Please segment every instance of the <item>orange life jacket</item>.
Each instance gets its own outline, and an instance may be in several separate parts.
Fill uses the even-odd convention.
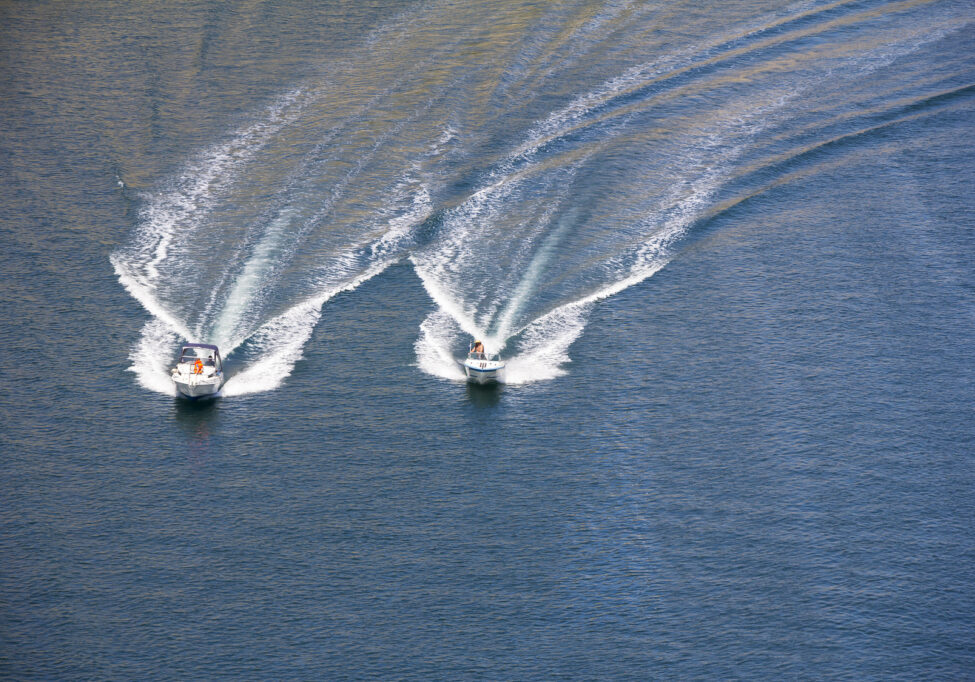
[[[198,358],[194,364],[194,369],[193,374],[203,374],[203,365],[202,361]]]

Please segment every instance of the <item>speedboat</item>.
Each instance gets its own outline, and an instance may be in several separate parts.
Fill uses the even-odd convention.
[[[471,346],[467,356],[461,363],[463,367],[468,381],[472,383],[482,384],[497,383],[503,379],[505,364],[497,354],[491,354],[484,352],[482,344],[476,343]]]
[[[172,369],[171,376],[177,391],[182,395],[191,399],[216,395],[224,383],[224,377],[220,355],[217,346],[208,344],[190,343],[182,347],[176,366]]]

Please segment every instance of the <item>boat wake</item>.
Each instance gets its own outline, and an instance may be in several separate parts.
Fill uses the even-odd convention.
[[[447,213],[445,238],[412,255],[412,262],[437,309],[423,321],[415,346],[421,370],[444,379],[463,379],[454,360],[470,337],[482,338],[488,350],[507,354],[506,383],[526,383],[564,375],[571,344],[582,334],[594,303],[649,279],[673,258],[679,244],[689,236],[693,227],[714,217],[734,196],[740,176],[775,162],[761,156],[766,135],[783,136],[808,110],[959,28],[957,14],[936,15],[910,27],[888,23],[876,28],[865,48],[837,50],[833,31],[855,20],[870,21],[853,11],[838,16],[808,3],[792,7],[794,16],[768,18],[756,24],[733,28],[719,39],[633,67],[540,120],[462,205]],[[693,114],[687,111],[687,98],[707,100],[708,106]],[[627,170],[607,183],[600,176],[615,164]],[[744,79],[752,83],[747,89],[729,86]],[[742,74],[741,59],[749,56],[749,70]]]
[[[174,393],[168,370],[174,349],[181,340],[217,343],[226,357],[236,354],[234,372],[222,390],[225,396],[275,389],[290,373],[321,314],[322,307],[332,296],[355,288],[401,258],[414,228],[425,220],[431,209],[430,197],[412,164],[405,164],[394,184],[380,188],[374,184],[378,172],[367,168],[373,157],[360,155],[356,165],[332,185],[330,196],[309,202],[300,186],[317,180],[319,158],[306,158],[300,172],[289,172],[284,189],[247,215],[239,208],[229,209],[239,195],[253,191],[244,175],[248,165],[277,164],[277,150],[268,151],[269,159],[260,159],[262,148],[283,142],[274,138],[288,125],[297,125],[310,99],[297,92],[265,111],[265,122],[248,126],[227,143],[205,152],[159,192],[146,198],[140,227],[131,245],[113,254],[112,263],[122,285],[152,315],[131,353],[131,368],[144,388],[168,394]],[[343,220],[344,204],[355,202],[353,184],[384,193],[385,203],[365,220]],[[321,226],[330,221],[338,226],[323,234]],[[306,257],[314,241],[317,258]]]
[[[892,101],[926,102],[939,92],[962,92],[912,64],[909,56],[970,24],[962,8],[952,4],[801,2],[763,17],[742,17],[678,48],[653,40],[659,18],[652,8],[616,7],[591,17],[585,8],[540,9],[528,18],[514,10],[500,26],[520,23],[522,30],[495,34],[475,11],[437,2],[376,31],[366,49],[322,74],[320,80],[290,90],[220,142],[192,158],[167,182],[145,196],[132,242],[111,256],[119,281],[150,315],[131,351],[132,371],[148,390],[174,393],[167,370],[180,341],[215,343],[233,367],[222,394],[232,396],[275,389],[291,374],[329,301],[407,258],[436,307],[422,322],[414,345],[420,370],[449,381],[465,379],[457,360],[473,336],[506,357],[508,384],[552,379],[567,372],[570,346],[582,335],[596,303],[646,280],[672,260],[700,226],[728,207],[793,176],[778,170],[811,150],[900,119],[903,108],[863,100],[884,83]],[[456,56],[474,44],[493,54],[475,70]],[[546,30],[553,20],[568,22],[575,32]],[[620,35],[644,37],[621,51]],[[578,91],[555,96],[567,83],[579,83]],[[439,26],[459,26],[447,41]]]

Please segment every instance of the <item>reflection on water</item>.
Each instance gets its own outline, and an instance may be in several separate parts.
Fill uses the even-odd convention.
[[[209,456],[210,437],[217,424],[219,412],[218,405],[220,400],[212,398],[195,400],[191,401],[181,398],[174,399],[176,421],[180,429],[186,436],[186,445],[190,460],[197,464],[202,464]]]
[[[496,406],[499,402],[503,391],[502,384],[489,384],[483,385],[468,383],[466,385],[467,397],[471,404],[478,408],[491,407]]]

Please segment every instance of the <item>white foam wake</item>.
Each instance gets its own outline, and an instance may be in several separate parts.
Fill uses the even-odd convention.
[[[360,259],[354,257],[355,251],[347,252],[344,280],[331,286],[323,285],[321,292],[293,306],[261,326],[245,340],[256,359],[228,380],[223,390],[224,396],[235,396],[276,389],[292,372],[296,363],[303,358],[303,350],[321,316],[325,303],[338,294],[354,290],[365,282],[381,273],[398,260],[404,245],[411,237],[412,230],[428,216],[431,210],[430,195],[421,187],[413,196],[411,207],[403,213],[392,217],[387,221],[387,228],[377,240],[356,250],[361,254],[368,264],[363,270]],[[399,189],[405,189],[410,183],[404,182]]]
[[[709,208],[745,150],[762,131],[782,120],[786,105],[827,78],[857,79],[939,36],[930,32],[919,39],[876,40],[872,51],[859,44],[854,48],[788,51],[790,43],[822,29],[800,25],[747,48],[749,59],[762,67],[749,71],[750,84],[730,88],[726,72],[695,67],[733,61],[746,31],[636,65],[537,119],[466,200],[448,211],[436,243],[411,255],[413,266],[438,309],[423,321],[415,347],[420,368],[447,380],[463,378],[455,358],[471,336],[481,337],[490,351],[509,350],[507,381],[516,384],[564,375],[570,347],[583,332],[595,303],[654,276],[673,256],[674,245]],[[228,219],[222,241],[237,253],[209,253],[199,246],[237,192],[250,197],[245,168],[264,147],[270,152],[308,106],[320,104],[325,92],[296,90],[282,97],[252,122],[188,162],[175,179],[147,199],[132,244],[111,256],[120,283],[151,315],[131,353],[132,369],[143,387],[172,394],[167,368],[178,340],[214,340],[240,363],[225,388],[226,396],[275,389],[292,373],[329,300],[380,273],[401,256],[413,227],[432,213],[430,194],[410,173],[388,198],[386,165],[370,176],[368,166],[398,145],[393,144],[427,109],[347,144],[357,152],[347,174],[322,177],[316,171],[341,169],[321,139],[302,167],[290,175],[276,203],[251,222]],[[632,142],[659,160],[656,170],[637,160],[625,169],[631,203],[616,212],[610,196],[594,214],[607,219],[591,242],[606,234],[607,248],[574,248],[573,238],[591,247],[581,221],[598,219],[582,210],[577,221],[569,193],[577,169],[605,149],[615,153]],[[322,247],[300,260],[305,235],[338,213],[348,219],[351,233],[322,231]],[[430,147],[429,158],[447,158],[461,147],[461,123],[448,125]],[[704,93],[702,108],[678,107],[683,123],[667,129],[668,105]],[[219,279],[207,304],[191,300],[200,293],[192,277],[201,271]],[[329,130],[336,136],[370,106],[362,105]],[[497,258],[497,266],[472,273],[479,252]],[[556,272],[559,255],[579,255],[571,273]],[[394,161],[398,170],[423,153],[408,147]],[[659,121],[659,134],[627,123],[638,117]],[[340,214],[333,201],[346,190],[352,199]],[[192,305],[203,315],[187,320],[180,307]],[[382,196],[383,208],[370,208],[363,196]],[[641,156],[617,154],[629,164]],[[401,204],[413,195],[413,206],[406,211]],[[413,173],[424,176],[422,158]],[[763,21],[756,30],[777,27]]]
[[[414,164],[392,188],[373,220],[363,226],[359,238],[336,246],[320,265],[302,274],[302,287],[308,295],[262,324],[258,315],[270,288],[307,231],[326,209],[320,209],[309,219],[286,205],[259,235],[246,260],[232,256],[230,261],[242,261],[239,271],[223,266],[223,277],[230,284],[223,290],[220,284],[210,287],[211,299],[192,324],[165,301],[180,301],[200,295],[199,272],[220,273],[221,267],[206,269],[202,261],[209,243],[207,214],[243,170],[241,166],[301,112],[301,93],[289,95],[265,113],[265,120],[247,127],[233,136],[233,141],[210,149],[183,169],[176,180],[149,199],[131,244],[110,258],[122,285],[152,315],[130,355],[133,370],[141,386],[166,394],[174,393],[168,370],[179,341],[216,342],[226,361],[239,347],[246,345],[245,357],[226,364],[230,376],[223,395],[238,395],[276,388],[290,374],[321,315],[323,304],[340,292],[350,290],[379,273],[401,257],[404,244],[412,237],[411,230],[431,213],[431,197],[418,177],[418,167]],[[369,155],[359,155],[359,165],[351,168],[345,184],[353,177]],[[216,243],[234,245],[236,235],[221,235]],[[237,256],[247,248],[241,238]],[[203,243],[203,250],[188,248]],[[212,298],[219,291],[223,292],[217,301]],[[333,192],[343,191],[341,182]]]
[[[274,264],[276,255],[290,225],[293,212],[286,209],[273,221],[255,248],[252,254],[235,280],[210,333],[213,342],[222,349],[225,356],[229,356],[247,337],[246,331],[241,331],[240,327],[241,317],[265,283],[266,273]]]
[[[463,380],[465,376],[452,352],[452,347],[463,330],[458,326],[454,317],[441,309],[430,314],[420,325],[420,335],[414,344],[419,368],[430,375],[451,380]]]
[[[553,255],[554,249],[574,219],[570,211],[538,244],[507,301],[494,301],[483,314],[450,290],[459,256],[470,253],[468,243],[483,223],[503,214],[505,202],[522,184],[523,172],[515,171],[514,155],[502,166],[502,173],[492,175],[488,184],[454,212],[453,234],[440,245],[439,253],[412,256],[414,268],[438,309],[423,321],[415,348],[420,369],[440,378],[460,380],[465,377],[455,356],[464,348],[464,337],[482,339],[488,352],[502,352],[517,337],[517,353],[507,358],[506,383],[522,383],[552,379],[565,374],[563,366],[571,361],[567,349],[583,333],[593,303],[616,294],[651,277],[670,261],[672,244],[682,237],[708,204],[743,145],[728,145],[719,131],[709,137],[686,161],[689,168],[704,168],[693,181],[675,184],[668,196],[661,198],[658,211],[632,230],[645,236],[636,247],[619,255],[618,262],[606,264],[620,275],[592,292],[565,303],[519,327],[515,321]],[[766,123],[752,123],[751,119],[764,120],[769,111],[782,106],[788,97],[779,97],[772,105],[735,116],[729,124],[740,135],[744,129],[750,136],[758,132]],[[559,206],[557,201],[540,217],[539,223],[547,223]],[[575,121],[576,115],[556,118],[563,122]],[[546,125],[546,135],[559,134]],[[601,97],[593,99],[593,107],[605,99]],[[568,168],[570,180],[574,169]]]
[[[140,385],[150,390],[169,395],[175,395],[176,391],[170,376],[170,371],[173,347],[180,341],[181,335],[173,331],[166,322],[157,317],[148,321],[144,326],[138,342],[132,350],[129,356],[132,363],[128,369],[135,374]]]
[[[681,237],[692,219],[688,211],[679,211],[670,225],[641,247],[637,264],[633,266],[629,275],[577,300],[563,304],[519,329],[507,330],[510,335],[519,337],[518,352],[506,360],[505,383],[520,384],[553,379],[565,374],[564,365],[572,361],[567,351],[584,331],[591,309],[597,301],[608,298],[653,276],[670,261],[670,245]],[[471,317],[461,312],[455,301],[444,293],[438,283],[420,274],[424,286],[439,307],[420,324],[420,335],[414,345],[420,369],[428,374],[450,380],[465,380],[457,358],[465,339],[476,337],[483,341],[488,352],[498,352],[506,346],[511,337],[500,338],[487,334],[474,323]],[[695,202],[704,201],[704,194],[694,197]]]
[[[296,363],[303,358],[303,350],[321,316],[324,304],[339,293],[352,290],[381,272],[390,264],[386,262],[377,264],[361,275],[338,287],[301,302],[264,324],[247,339],[257,358],[241,371],[231,376],[222,390],[224,396],[235,396],[276,389],[291,373]]]
[[[323,283],[318,293],[292,306],[262,325],[237,344],[246,344],[250,361],[236,373],[230,364],[230,376],[221,392],[225,396],[235,396],[277,389],[292,372],[296,363],[303,358],[303,350],[322,314],[323,307],[328,300],[343,292],[351,291],[382,272],[399,259],[404,242],[410,239],[412,229],[430,214],[429,194],[420,191],[414,198],[411,211],[389,219],[387,229],[379,239],[358,249],[369,261],[363,269],[361,260],[349,256],[344,275],[330,274],[327,280],[335,284]],[[170,362],[173,349],[180,339],[190,340],[186,334],[174,331],[167,320],[156,318],[146,323],[139,341],[130,356],[133,362],[130,370],[136,373],[140,384],[148,389],[167,394],[175,394],[169,375]]]
[[[160,270],[164,263],[172,260],[171,255],[178,243],[195,235],[195,230],[206,220],[215,194],[233,183],[246,160],[251,158],[283,128],[297,118],[305,104],[301,89],[286,93],[269,106],[258,120],[237,131],[228,141],[212,146],[187,163],[174,179],[159,192],[148,197],[146,206],[140,211],[140,226],[134,235],[130,245],[112,254],[110,260],[121,284],[151,315],[164,323],[176,334],[185,339],[194,339],[200,333],[167,306],[158,294],[163,276]]]
[[[504,300],[468,300],[458,278],[458,261],[478,247],[476,236],[506,212],[508,198],[518,201],[525,178],[532,173],[545,146],[591,124],[592,114],[650,82],[695,63],[693,53],[682,53],[635,67],[542,119],[461,207],[453,212],[452,232],[436,252],[412,259],[424,287],[438,308],[423,321],[415,347],[420,368],[431,375],[454,380],[464,379],[456,359],[472,336],[482,339],[490,352],[512,346],[516,352],[507,359],[506,381],[513,384],[544,380],[564,375],[569,346],[581,336],[594,303],[649,279],[672,259],[674,246],[695,222],[707,214],[715,195],[734,173],[736,162],[759,135],[788,116],[787,106],[831,78],[856,79],[887,65],[952,30],[941,27],[936,16],[932,26],[920,28],[921,36],[908,34],[893,42],[879,41],[875,49],[851,53],[817,72],[790,80],[771,80],[763,92],[728,99],[708,122],[710,129],[687,134],[680,149],[682,176],[675,177],[670,190],[641,223],[621,227],[628,233],[641,236],[637,244],[605,262],[605,271],[619,273],[591,292],[569,301],[519,326],[518,319],[527,299],[532,296],[532,283],[551,258],[551,244],[559,239],[558,227],[541,240],[514,291],[499,292]],[[790,63],[791,54],[767,67],[773,75]]]
[[[159,192],[150,196],[140,216],[140,228],[134,236],[132,245],[112,255],[112,262],[146,287],[152,288],[160,279],[159,266],[168,259],[176,242],[203,222],[212,206],[212,198],[234,183],[246,162],[253,157],[286,126],[297,120],[308,101],[304,90],[296,89],[278,98],[256,120],[237,131],[226,141],[210,147],[188,162],[172,181]]]

